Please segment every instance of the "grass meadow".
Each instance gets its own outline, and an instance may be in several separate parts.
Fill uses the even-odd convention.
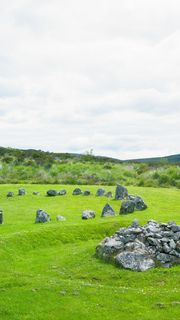
[[[104,237],[111,235],[122,226],[128,226],[136,217],[142,225],[150,219],[165,222],[173,220],[180,224],[180,189],[158,188],[128,187],[128,193],[141,195],[148,206],[147,210],[123,216],[118,215],[121,201],[94,196],[98,186],[81,186],[82,191],[89,190],[93,193],[89,196],[72,196],[72,191],[77,186],[47,185],[24,185],[27,195],[23,196],[17,196],[18,188],[23,185],[0,185],[0,206],[4,213],[4,224],[0,226],[0,319],[7,320],[91,320],[115,320],[124,319],[133,320],[180,319],[180,266],[175,266],[169,269],[163,268],[157,268],[140,273],[122,269],[97,259],[94,254],[96,246]],[[35,224],[36,210],[42,208],[50,214],[52,221],[46,224]],[[102,207],[109,202],[115,210],[117,216],[101,218]],[[51,188],[58,190],[65,188],[68,192],[66,196],[46,197],[46,191]],[[86,209],[93,209],[96,213],[96,219],[86,221],[81,219],[81,212]],[[67,221],[56,221],[56,215],[63,215]],[[12,198],[6,197],[7,191],[13,191],[16,195]],[[115,192],[115,186],[106,186],[105,190]],[[32,191],[40,191],[40,196],[32,195]]]

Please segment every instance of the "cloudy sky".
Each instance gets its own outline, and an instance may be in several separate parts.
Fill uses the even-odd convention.
[[[61,152],[84,152],[92,148],[95,154],[111,156],[122,159],[165,155],[179,153],[180,125],[180,0],[65,0],[0,0],[0,146],[16,147],[25,149],[30,148]]]

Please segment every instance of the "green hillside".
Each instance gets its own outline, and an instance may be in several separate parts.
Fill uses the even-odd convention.
[[[102,320],[118,319],[145,320],[175,320],[179,318],[179,265],[168,269],[160,267],[142,273],[125,270],[99,260],[94,255],[97,244],[105,237],[111,235],[122,226],[128,226],[136,217],[142,225],[150,219],[166,222],[172,220],[180,223],[180,213],[179,190],[173,189],[128,187],[129,193],[141,195],[149,206],[147,210],[124,216],[119,216],[120,200],[108,199],[117,214],[113,217],[101,218],[101,211],[107,201],[106,197],[94,197],[98,186],[82,186],[83,191],[88,189],[92,192],[91,196],[72,196],[72,192],[75,186],[53,185],[26,185],[27,196],[17,197],[18,188],[23,185],[0,185],[0,203],[4,213],[4,224],[0,226],[0,320]],[[50,214],[52,221],[46,224],[34,224],[37,208],[42,208]],[[50,188],[59,189],[66,188],[68,195],[61,197],[46,197],[46,191]],[[81,220],[82,211],[88,208],[95,210],[97,217],[93,220]],[[67,220],[57,222],[55,217],[60,214],[64,216]],[[115,186],[105,186],[106,191],[115,192]],[[11,198],[5,197],[8,191],[14,192],[15,196]],[[40,191],[40,196],[33,196],[32,191]]]
[[[151,161],[135,160],[123,161],[106,157],[101,157],[95,156],[90,152],[84,155],[64,153],[54,153],[37,150],[22,150],[10,148],[4,148],[0,147],[0,183],[42,183],[54,184],[58,183],[63,184],[70,184],[109,185],[121,184],[138,186],[157,187],[180,187],[180,163],[175,163],[179,156],[172,156],[160,159],[157,161],[151,159]]]

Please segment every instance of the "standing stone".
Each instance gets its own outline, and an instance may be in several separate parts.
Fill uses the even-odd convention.
[[[110,216],[114,216],[115,214],[114,210],[111,205],[107,204],[106,204],[102,211],[101,217],[102,216],[103,217]]]
[[[51,221],[51,219],[48,213],[47,213],[41,209],[38,209],[36,213],[36,218],[35,223],[43,223]]]
[[[20,188],[18,191],[18,195],[21,196],[25,195],[26,193],[24,188]]]
[[[126,200],[122,202],[120,210],[120,214],[124,214],[133,213],[135,208],[135,204],[134,201],[130,200]]]
[[[96,196],[104,196],[105,192],[105,190],[101,188],[99,188],[96,193]]]
[[[13,197],[14,195],[14,193],[12,192],[8,192],[7,195],[7,197]]]
[[[3,224],[3,211],[4,210],[0,209],[0,224]]]
[[[86,210],[82,212],[82,219],[86,220],[89,219],[95,218],[95,212],[92,210]]]
[[[73,192],[73,195],[81,195],[82,193],[81,189],[79,188],[75,188]]]
[[[51,189],[47,191],[47,196],[56,196],[57,195],[57,191],[55,190],[51,190]]]
[[[120,185],[117,185],[115,195],[115,199],[118,200],[122,200],[128,197],[128,192],[126,188]]]

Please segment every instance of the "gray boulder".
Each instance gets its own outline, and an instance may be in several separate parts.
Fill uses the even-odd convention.
[[[134,201],[130,200],[126,200],[122,202],[120,210],[120,214],[123,214],[121,215],[126,214],[133,213],[135,209],[135,205]]]
[[[85,190],[87,191],[84,191],[84,196],[88,196],[92,194],[91,193],[89,190]]]
[[[126,188],[120,185],[117,185],[115,195],[115,199],[118,200],[122,200],[127,198],[128,196],[128,192]]]
[[[119,254],[115,257],[115,262],[120,266],[126,268],[124,269],[128,269],[136,271],[145,271],[155,266],[155,264],[153,260],[151,258],[147,257],[145,253],[138,251],[130,252],[126,251]]]
[[[57,192],[58,191],[54,190],[51,189],[47,191],[47,196],[57,196]]]
[[[56,218],[57,221],[65,221],[66,219],[64,216],[58,215]]]
[[[47,213],[41,209],[38,209],[36,213],[36,218],[35,223],[43,223],[51,221],[51,219],[48,213]]]
[[[68,192],[64,189],[59,191],[58,192],[57,194],[61,196],[68,194],[66,193]]]
[[[24,188],[20,188],[18,191],[18,195],[21,196],[25,195],[26,193],[25,189]]]
[[[14,195],[14,193],[12,192],[8,192],[7,195],[7,197],[13,197]]]
[[[96,193],[96,196],[104,196],[105,192],[105,190],[101,188],[99,188]]]
[[[139,211],[145,210],[147,207],[147,206],[144,201],[140,196],[129,195],[128,198],[130,200],[134,202],[135,204],[135,209]]]
[[[107,204],[106,204],[103,209],[102,212],[101,216],[104,217],[110,216],[114,216],[115,214],[114,210],[111,205]]]
[[[0,209],[0,224],[3,224],[3,211],[4,210]]]
[[[82,219],[86,220],[89,219],[95,218],[95,212],[92,210],[86,210],[82,212]]]
[[[73,195],[81,195],[83,193],[80,188],[75,188],[73,192]]]
[[[112,192],[110,191],[108,192],[104,195],[108,198],[112,198]]]

